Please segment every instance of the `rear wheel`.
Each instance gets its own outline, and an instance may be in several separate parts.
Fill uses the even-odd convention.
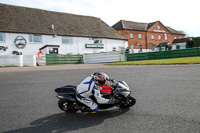
[[[65,99],[59,99],[58,104],[59,108],[63,111],[70,113],[75,113],[79,110],[78,109],[74,109],[74,105],[76,105],[74,103]]]

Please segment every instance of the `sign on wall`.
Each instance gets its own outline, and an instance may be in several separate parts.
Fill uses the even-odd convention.
[[[104,48],[104,44],[85,44],[85,48]]]
[[[26,45],[27,42],[24,37],[20,36],[17,36],[14,41],[15,44],[17,48],[23,49]]]

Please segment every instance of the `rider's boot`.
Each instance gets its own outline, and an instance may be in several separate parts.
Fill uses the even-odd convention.
[[[83,106],[81,110],[81,112],[85,114],[92,113],[96,113],[96,111],[94,111],[91,109],[87,107]]]

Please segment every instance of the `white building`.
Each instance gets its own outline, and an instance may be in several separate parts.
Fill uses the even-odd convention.
[[[35,54],[35,56],[40,49],[47,54],[55,53],[62,54],[75,54],[94,53],[114,51],[118,51],[120,47],[127,47],[128,45],[127,39],[109,26],[100,19],[95,17],[75,15],[72,14],[55,12],[38,9],[0,4],[0,17],[1,15],[0,24],[0,55],[11,55],[14,53],[21,53],[24,55],[30,55]]]
[[[172,42],[172,49],[178,49],[176,48],[181,49],[186,49],[187,40],[189,40],[189,38],[181,38],[177,39],[173,39],[175,40]]]

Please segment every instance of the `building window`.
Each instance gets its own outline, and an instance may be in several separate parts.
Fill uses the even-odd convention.
[[[42,36],[40,35],[29,35],[29,42],[34,42],[39,43],[37,42],[42,42]]]
[[[142,52],[142,45],[139,45],[140,50],[138,51],[139,53]]]
[[[168,38],[169,37],[165,36],[165,40],[168,40]]]
[[[158,30],[160,30],[160,26],[158,24]]]
[[[72,37],[62,37],[62,43],[65,44],[72,44],[73,42],[73,41]]]
[[[134,49],[134,44],[131,44],[131,49]]]
[[[113,47],[113,51],[116,51],[116,47]]]
[[[142,34],[138,34],[138,38],[141,39],[142,38]]]
[[[94,44],[102,44],[102,40],[100,39],[94,39]]]
[[[5,33],[0,33],[0,42],[4,42],[5,40]]]
[[[133,33],[130,33],[130,38],[133,38]]]
[[[156,39],[155,38],[154,34],[153,36],[152,34],[152,40]]]
[[[161,36],[158,36],[159,40],[161,40]]]

